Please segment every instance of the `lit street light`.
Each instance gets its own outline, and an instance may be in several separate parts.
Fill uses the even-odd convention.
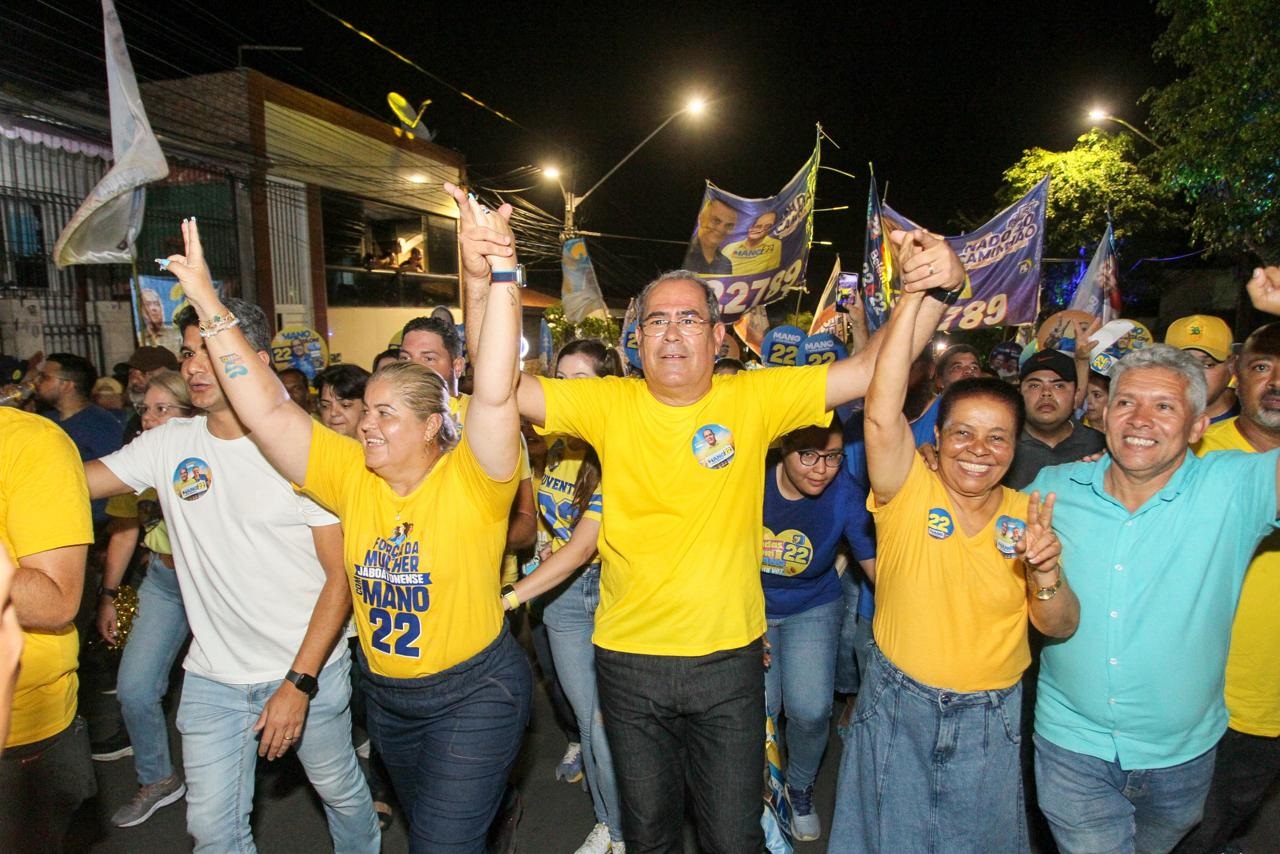
[[[555,181],[560,188],[564,200],[565,212],[562,240],[570,239],[578,234],[575,228],[575,214],[578,207],[598,188],[622,166],[674,120],[683,114],[699,115],[705,111],[707,105],[705,100],[699,97],[694,97],[687,102],[684,108],[670,115],[651,132],[585,192],[580,195],[570,192],[560,180],[562,172],[554,166],[543,167],[542,172],[547,179]]]
[[[1109,113],[1105,110],[1100,108],[1095,108],[1088,111],[1088,116],[1092,121],[1097,122],[1109,121],[1117,123],[1131,131],[1151,145],[1157,150],[1162,150],[1163,146],[1153,140],[1152,138],[1124,119]]]

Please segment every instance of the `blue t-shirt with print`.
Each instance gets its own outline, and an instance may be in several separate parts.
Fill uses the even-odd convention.
[[[762,567],[762,581],[768,619],[781,619],[836,600],[842,596],[840,580],[833,568],[840,539],[848,540],[856,559],[874,558],[874,541],[864,523],[866,493],[843,468],[820,496],[789,500],[782,495],[777,485],[776,466],[766,471],[763,519],[765,540]]]

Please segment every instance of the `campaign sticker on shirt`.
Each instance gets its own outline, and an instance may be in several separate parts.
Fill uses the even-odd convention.
[[[211,468],[208,463],[201,459],[192,457],[182,460],[175,470],[173,477],[173,488],[178,497],[185,501],[194,501],[203,496],[209,489],[211,485]]]
[[[954,528],[954,522],[948,510],[936,506],[928,511],[927,531],[930,536],[936,539],[945,539],[952,535]]]
[[[692,448],[695,458],[700,465],[710,469],[726,468],[731,462],[735,453],[732,434],[727,427],[716,424],[708,424],[697,429],[692,440]]]
[[[766,526],[764,530],[762,572],[790,577],[800,574],[809,568],[812,557],[812,545],[808,536],[802,532],[794,529],[786,529],[776,534]]]
[[[997,548],[1005,557],[1010,558],[1015,557],[1017,544],[1025,537],[1026,529],[1026,523],[1022,520],[1008,516],[1002,515],[996,519],[995,528],[995,541]]]

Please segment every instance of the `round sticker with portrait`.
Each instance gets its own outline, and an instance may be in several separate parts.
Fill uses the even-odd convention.
[[[211,468],[207,462],[199,458],[184,458],[175,469],[172,480],[173,489],[179,498],[185,501],[194,501],[204,496],[211,487],[212,477]]]
[[[708,424],[698,428],[692,439],[692,450],[695,458],[699,464],[709,469],[725,468],[732,462],[735,452],[732,431],[720,424]]]
[[[1026,523],[1022,520],[1001,514],[995,522],[995,543],[999,552],[1006,558],[1013,558],[1016,554],[1017,545],[1026,535]]]

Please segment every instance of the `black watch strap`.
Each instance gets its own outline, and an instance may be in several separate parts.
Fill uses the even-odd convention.
[[[286,675],[285,679],[291,683],[300,691],[306,694],[309,699],[314,699],[318,691],[318,681],[316,677],[312,675],[299,673],[291,669]]]

